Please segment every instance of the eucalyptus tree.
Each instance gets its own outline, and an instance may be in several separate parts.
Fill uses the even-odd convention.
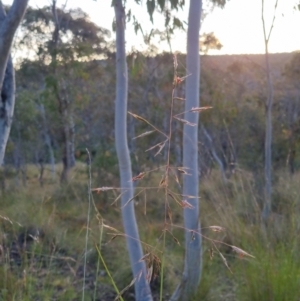
[[[213,32],[209,32],[211,33],[203,33],[200,38],[200,52],[202,52],[204,54],[209,54],[207,53],[211,50],[220,50],[223,46]]]
[[[192,108],[198,108],[200,105],[200,58],[199,35],[201,22],[202,6],[202,0],[190,0],[187,35],[187,46],[186,65],[187,75],[185,89],[185,112],[184,119],[188,122],[184,125],[183,140],[183,166],[189,171],[189,175],[184,177],[183,182],[183,195],[190,195],[189,202],[194,210],[188,208],[184,208],[185,248],[185,263],[182,278],[180,283],[172,296],[171,300],[191,300],[197,289],[201,278],[202,264],[202,244],[200,222],[199,197],[199,178],[198,155],[198,128],[199,118],[198,114],[191,112]],[[227,1],[222,1],[211,1],[213,5],[218,5],[223,7]],[[190,126],[188,123],[195,124],[195,126]]]
[[[199,116],[191,111],[191,109],[199,107],[200,62],[199,47],[199,36],[202,6],[202,1],[196,0],[191,0],[190,3],[188,21],[187,44],[186,69],[189,75],[186,79],[185,112],[184,119],[197,126],[184,125],[183,140],[183,165],[189,172],[189,176],[184,176],[183,189],[183,195],[188,195],[193,197],[188,200],[194,210],[188,208],[184,208],[185,239],[186,243],[185,264],[181,282],[172,296],[172,300],[190,300],[191,296],[195,293],[200,281],[202,264],[202,245],[201,240],[198,195],[199,197],[199,181],[198,158],[198,126]]]
[[[269,42],[274,24],[275,18],[275,14],[278,4],[278,0],[275,1],[275,9],[271,26],[268,32],[267,32],[265,20],[264,9],[264,0],[262,0],[261,4],[261,14],[263,30],[265,51],[265,64],[266,68],[267,88],[267,97],[265,105],[266,107],[266,122],[265,145],[265,197],[263,209],[262,213],[262,217],[263,221],[267,221],[269,217],[271,212],[272,190],[272,138],[273,134],[272,125],[272,112],[274,96],[274,92],[273,83],[270,64],[269,59]]]
[[[6,13],[1,0],[0,3],[0,81],[1,101],[0,108],[1,112],[0,117],[0,165],[2,165],[5,153],[5,150],[9,135],[13,116],[15,101],[15,79],[12,61],[10,54],[13,38],[27,8],[28,0],[15,0],[12,5],[7,14]]]
[[[130,201],[134,195],[133,191],[131,165],[128,149],[126,117],[128,90],[128,77],[125,48],[125,9],[121,0],[114,0],[113,4],[115,11],[117,66],[116,100],[115,123],[115,136],[120,172],[122,194],[121,198],[123,222],[134,278],[140,280],[135,282],[136,300],[152,300],[151,293],[146,277],[146,267],[142,260],[143,254],[134,213],[134,202]],[[193,211],[188,208],[184,209],[186,235],[186,248],[185,265],[182,280],[172,297],[172,300],[190,300],[195,293],[200,280],[202,261],[202,252],[199,213],[199,207],[198,188],[199,184],[198,165],[198,115],[193,113],[185,113],[185,119],[197,125],[193,127],[185,126],[184,135],[183,166],[189,170],[191,176],[184,178],[183,195],[194,196],[190,200]],[[201,18],[202,0],[190,0],[187,49],[187,69],[188,75],[186,83],[186,103],[185,108],[188,112],[194,107],[199,107],[200,60],[199,47],[199,34]],[[154,12],[157,7],[166,16],[166,24],[167,36],[172,33],[174,28],[169,26],[171,17],[167,2],[171,3],[171,9],[185,6],[185,1],[171,0],[172,1],[159,0],[156,5],[155,0],[147,0],[147,9],[152,21]],[[174,17],[173,24],[182,26],[182,22]],[[225,0],[212,2],[224,7]],[[135,20],[135,25],[137,29],[142,26]]]
[[[137,225],[135,217],[134,206],[134,202],[128,200],[133,200],[134,190],[132,180],[131,160],[130,159],[127,140],[127,108],[128,86],[128,74],[126,58],[125,43],[125,23],[126,25],[125,11],[122,0],[115,0],[113,3],[115,12],[116,30],[116,73],[117,77],[116,84],[115,124],[115,138],[120,174],[122,194],[121,200],[123,223],[125,232],[132,270],[135,281],[135,292],[137,301],[150,301],[152,298],[149,282],[147,280],[147,274],[145,262],[141,260],[143,256],[143,252],[139,237]]]
[[[132,270],[135,281],[135,288],[136,300],[152,300],[150,286],[147,277],[146,263],[142,260],[143,256],[143,252],[139,237],[134,208],[134,202],[131,201],[134,195],[134,190],[132,182],[132,175],[131,162],[129,154],[127,138],[127,113],[128,91],[128,72],[126,59],[125,42],[125,31],[126,19],[125,8],[121,0],[114,0],[113,4],[115,12],[116,48],[116,72],[117,76],[116,87],[115,126],[115,140],[119,166],[122,193],[121,200],[123,222]],[[155,8],[155,1],[147,0],[147,9],[152,21]],[[164,9],[165,1],[157,1],[161,8]],[[135,20],[135,27],[140,29],[140,24]],[[170,1],[177,6],[179,1]],[[180,1],[180,5],[183,5],[183,1]]]
[[[89,66],[87,62],[96,59],[105,57],[108,51],[105,39],[109,32],[91,22],[86,14],[80,9],[73,9],[57,8],[57,0],[53,0],[50,6],[46,6],[39,9],[29,8],[22,24],[22,32],[19,42],[19,46],[23,53],[27,51],[31,54],[36,66],[39,65],[42,71],[39,81],[39,106],[44,108],[41,113],[50,116],[52,122],[44,126],[48,133],[50,130],[61,146],[61,156],[63,164],[63,170],[61,174],[61,182],[67,182],[70,169],[75,165],[75,105],[76,101],[83,90],[82,83],[82,79],[87,79],[89,76],[88,70]],[[25,65],[29,60],[24,60],[20,67]],[[47,139],[44,144],[48,144]]]

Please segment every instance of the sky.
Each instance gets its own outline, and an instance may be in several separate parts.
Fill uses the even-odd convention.
[[[224,9],[215,8],[207,14],[202,23],[200,33],[206,33],[213,32],[223,45],[222,49],[209,52],[209,54],[241,54],[264,53],[264,43],[261,16],[261,4],[262,0],[229,0]],[[269,49],[270,53],[283,52],[289,52],[300,50],[300,37],[299,33],[300,23],[300,12],[293,9],[298,0],[278,0],[278,6],[274,26],[270,40]],[[114,11],[111,5],[111,0],[58,0],[58,6],[65,4],[67,8],[74,8],[79,7],[89,15],[92,21],[100,26],[111,30],[114,16]],[[154,15],[154,24],[151,23],[146,11],[146,0],[141,0],[142,5],[137,5],[134,0],[127,0],[127,9],[132,9],[137,18],[142,25],[144,33],[149,33],[153,27],[164,30],[164,21],[162,16],[156,11]],[[127,24],[126,35],[126,47],[128,52],[133,49],[142,50],[146,49],[141,32],[137,36],[134,32],[132,24]],[[185,52],[186,46],[186,32],[182,31],[177,31],[171,42],[172,51],[176,51]],[[266,28],[268,33],[274,14],[274,8],[275,0],[265,0],[265,10]],[[188,0],[186,0],[186,6],[184,10],[178,11],[177,15],[183,22],[187,22],[188,16]],[[30,0],[29,5],[36,7],[41,7],[49,4],[52,0]],[[154,40],[153,42],[159,50],[169,50],[169,46],[165,43],[160,43]],[[13,0],[4,0],[4,4],[11,4]]]

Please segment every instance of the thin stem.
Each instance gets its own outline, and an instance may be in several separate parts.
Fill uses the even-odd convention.
[[[261,15],[263,28],[264,40],[265,52],[266,74],[267,81],[268,87],[268,91],[266,103],[266,120],[265,149],[265,201],[262,214],[262,218],[266,221],[268,218],[271,210],[272,194],[272,131],[273,133],[272,124],[272,110],[274,94],[273,87],[273,83],[271,73],[271,69],[269,59],[269,41],[274,24],[276,16],[275,15],[278,3],[278,0],[276,0],[275,4],[275,8],[272,23],[268,34],[267,36],[264,14],[264,0],[262,0],[262,6]]]
[[[88,185],[88,207],[87,222],[86,231],[85,244],[84,261],[83,280],[82,299],[82,301],[86,300],[85,299],[85,285],[86,273],[87,253],[88,242],[89,234],[90,215],[91,205],[91,189],[92,185],[91,172],[91,158],[88,149],[86,149],[86,151],[88,155],[89,164],[88,171],[89,178]]]
[[[164,272],[165,256],[165,252],[166,236],[166,231],[163,231],[163,247],[162,252],[161,263],[160,280],[160,301],[164,300],[163,299],[163,288],[164,280],[163,282]]]
[[[98,275],[100,268],[100,259],[98,256],[97,265],[96,272],[95,283],[93,299],[93,301],[96,301],[97,284]],[[103,220],[101,220],[100,230],[99,241],[99,247],[101,251],[102,240],[103,238]]]
[[[163,288],[164,278],[163,280],[164,275],[165,253],[166,231],[165,231],[167,223],[169,205],[168,198],[169,168],[170,170],[170,153],[171,147],[172,129],[173,115],[174,103],[174,98],[176,86],[175,83],[172,92],[171,106],[170,110],[169,129],[169,133],[168,138],[169,142],[168,145],[167,160],[165,176],[165,184],[166,182],[165,191],[165,221],[163,235],[163,245],[162,252],[160,280],[160,301],[162,301]],[[178,77],[177,76],[177,69],[176,71],[177,66],[178,65],[174,64],[174,78]]]
[[[268,36],[267,41],[269,42],[270,37],[273,29],[276,16],[276,12],[278,4],[278,0],[276,0],[274,11],[273,19],[272,21],[270,30]]]
[[[123,301],[124,301],[124,300],[121,295],[119,290],[106,264],[103,257],[102,256],[101,252],[98,247],[97,245],[96,248],[97,250],[102,263],[107,274],[110,279],[111,282],[116,292],[119,297],[120,300]]]

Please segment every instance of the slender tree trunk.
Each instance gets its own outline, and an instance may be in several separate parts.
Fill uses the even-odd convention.
[[[5,76],[1,92],[0,116],[0,165],[2,165],[4,158],[6,146],[8,139],[10,131],[13,118],[14,109],[15,103],[15,76],[11,56],[9,56],[6,69]]]
[[[124,229],[126,235],[126,239],[133,275],[135,279],[135,295],[137,301],[150,301],[152,298],[149,284],[147,280],[147,274],[145,262],[141,260],[143,253],[139,237],[134,209],[134,201],[127,202],[132,199],[134,194],[132,182],[132,177],[131,164],[127,141],[127,108],[128,86],[128,74],[125,49],[125,12],[122,4],[122,0],[115,0],[114,5],[116,20],[116,66],[117,70],[115,116],[115,140],[120,172],[122,194],[121,202],[122,214]]]
[[[60,84],[58,81],[56,87],[54,87],[56,96],[58,102],[59,110],[61,121],[61,131],[63,143],[62,158],[63,168],[60,179],[61,183],[67,183],[69,178],[69,173],[71,168],[75,166],[75,129],[72,112],[72,106],[71,102],[68,98],[68,93],[66,84],[63,79]],[[57,50],[59,39],[60,29],[60,25],[57,13],[56,6],[57,0],[52,0],[52,9],[53,19],[55,26],[54,30],[52,34],[52,44],[51,51],[53,71],[54,75],[57,75]]]
[[[4,164],[3,163],[6,146],[10,131],[13,116],[15,101],[15,79],[13,66],[10,51],[14,35],[24,15],[29,0],[15,0],[7,15],[6,14],[1,0],[0,3],[0,93],[1,100],[0,101],[0,165]]]
[[[185,109],[186,113],[184,119],[197,125],[195,126],[184,125],[183,142],[183,166],[186,167],[191,175],[184,177],[183,188],[183,195],[195,196],[187,200],[193,207],[193,209],[187,208],[184,209],[185,240],[186,253],[185,254],[185,264],[182,279],[171,299],[174,300],[186,301],[191,300],[196,291],[200,281],[202,266],[202,242],[200,232],[199,207],[199,181],[198,158],[198,123],[199,117],[197,113],[186,112],[195,107],[199,107],[200,62],[199,47],[199,36],[202,5],[202,0],[190,0],[187,40],[187,58],[186,65],[188,76],[186,80],[186,94]]]
[[[43,187],[44,185],[44,162],[43,158],[39,158],[38,163],[40,167],[40,171],[39,180],[40,186]]]
[[[67,105],[65,100],[60,100],[64,102],[63,106],[62,104],[63,110],[62,108],[61,114],[63,126],[62,130],[64,146],[63,147],[63,155],[62,159],[63,163],[63,169],[61,175],[61,183],[67,183],[69,178],[69,173],[72,167],[74,167],[75,163],[75,157],[74,136],[75,136],[74,129],[73,120],[71,114],[66,107]]]
[[[267,220],[271,212],[272,186],[272,118],[273,96],[273,88],[270,69],[269,60],[268,48],[266,47],[265,59],[266,61],[266,67],[268,86],[268,96],[266,106],[266,123],[265,146],[265,201],[263,209],[262,216],[263,220]]]
[[[75,125],[74,121],[73,112],[69,112],[69,118],[68,123],[69,127],[70,139],[69,143],[70,151],[70,166],[73,167],[74,167],[76,163],[75,154]]]
[[[20,151],[19,142],[16,142],[14,145],[14,150],[13,154],[14,162],[14,166],[16,174],[15,177],[15,185],[16,187],[20,187],[20,178],[21,162]]]
[[[17,131],[17,140],[14,144],[14,161],[16,173],[16,179],[15,177],[16,183],[16,187],[20,187],[20,175],[21,177],[23,186],[26,187],[27,182],[26,171],[26,167],[24,161],[24,153],[22,150],[22,139],[20,129],[18,122],[16,127]]]
[[[54,181],[55,177],[55,160],[54,153],[49,132],[49,127],[48,127],[46,115],[44,105],[42,104],[38,104],[38,108],[41,114],[43,122],[43,132],[44,142],[49,152],[49,157],[51,169],[52,178]]]
[[[220,169],[223,182],[226,183],[227,181],[226,175],[225,173],[225,169],[224,165],[222,161],[217,154],[214,147],[212,138],[203,125],[202,124],[202,129],[208,141],[209,148],[211,151],[212,155],[214,159],[217,163],[218,164]]]
[[[6,191],[6,180],[5,182],[6,176],[6,166],[4,165],[0,167],[0,187],[1,195],[4,196]]]
[[[269,217],[271,212],[272,190],[272,112],[274,93],[273,84],[271,75],[271,71],[269,59],[269,55],[268,46],[270,37],[273,27],[275,19],[275,11],[274,14],[273,21],[268,35],[267,35],[265,26],[264,13],[264,0],[262,0],[262,13],[261,13],[263,29],[264,36],[265,54],[266,73],[268,88],[268,94],[266,104],[266,122],[265,145],[265,200],[262,213],[262,220],[266,222]],[[278,0],[276,0],[275,9],[276,11]]]

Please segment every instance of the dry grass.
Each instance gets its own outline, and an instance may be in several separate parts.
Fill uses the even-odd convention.
[[[270,300],[271,293],[282,296],[290,290],[290,296],[298,294],[300,271],[294,264],[299,258],[298,234],[300,225],[298,185],[300,174],[289,177],[283,172],[278,172],[274,195],[275,203],[267,234],[267,243],[262,233],[259,218],[259,194],[255,186],[255,177],[250,173],[241,171],[229,180],[228,185],[224,186],[218,171],[213,171],[211,175],[201,181],[201,208],[203,235],[226,244],[237,246],[255,256],[255,259],[243,256],[226,245],[217,242],[217,247],[226,259],[233,274],[226,267],[220,255],[215,250],[213,260],[210,259],[211,241],[204,241],[204,265],[203,276],[197,297],[203,300]],[[35,167],[28,166],[28,176],[27,187],[12,188],[16,179],[7,180],[8,189],[2,199],[1,216],[10,220],[1,219],[1,244],[8,247],[25,226],[33,225],[45,229],[48,240],[39,242],[46,247],[37,246],[35,252],[41,254],[47,259],[46,264],[31,262],[27,268],[27,286],[21,285],[23,277],[13,271],[1,269],[8,281],[0,283],[2,288],[7,290],[7,300],[12,300],[11,291],[19,291],[17,300],[25,300],[35,295],[34,288],[39,287],[44,291],[44,295],[51,296],[57,295],[59,290],[64,289],[60,300],[71,300],[78,295],[78,289],[75,283],[79,283],[80,279],[74,280],[75,275],[81,270],[84,247],[87,205],[87,181],[86,166],[80,164],[77,169],[72,171],[72,179],[69,185],[63,188],[47,179],[44,187],[40,187],[36,175]],[[159,259],[162,243],[161,239],[164,228],[164,219],[163,193],[159,193],[157,189],[149,189],[137,198],[135,206],[145,252],[155,252]],[[166,233],[165,250],[165,296],[172,291],[181,275],[184,251],[184,236],[183,229],[175,226],[182,224],[182,208],[175,202],[170,202],[172,209],[173,227]],[[111,240],[113,231],[105,228],[102,245],[103,256],[119,288],[124,288],[132,281],[129,263],[124,253],[126,248],[124,236],[118,236]],[[111,205],[118,194],[112,191],[98,193],[94,193],[94,202],[105,223],[122,233],[122,225],[119,204]],[[97,265],[98,257],[93,243],[99,243],[100,229],[98,219],[94,210],[91,215],[90,236],[88,247],[88,269]],[[153,172],[138,184],[142,187],[157,187],[163,173]],[[105,291],[109,292],[110,283],[101,265],[98,279],[99,287],[106,287]],[[53,254],[48,247],[52,241],[63,254]],[[209,226],[222,226],[226,231],[214,232]],[[66,271],[74,276],[68,279],[64,277]],[[55,260],[58,256],[67,258],[62,259],[63,264]],[[273,299],[276,300],[299,300],[295,299]],[[262,288],[268,286],[268,293]],[[43,281],[36,281],[42,277]],[[279,292],[277,286],[281,287]]]

